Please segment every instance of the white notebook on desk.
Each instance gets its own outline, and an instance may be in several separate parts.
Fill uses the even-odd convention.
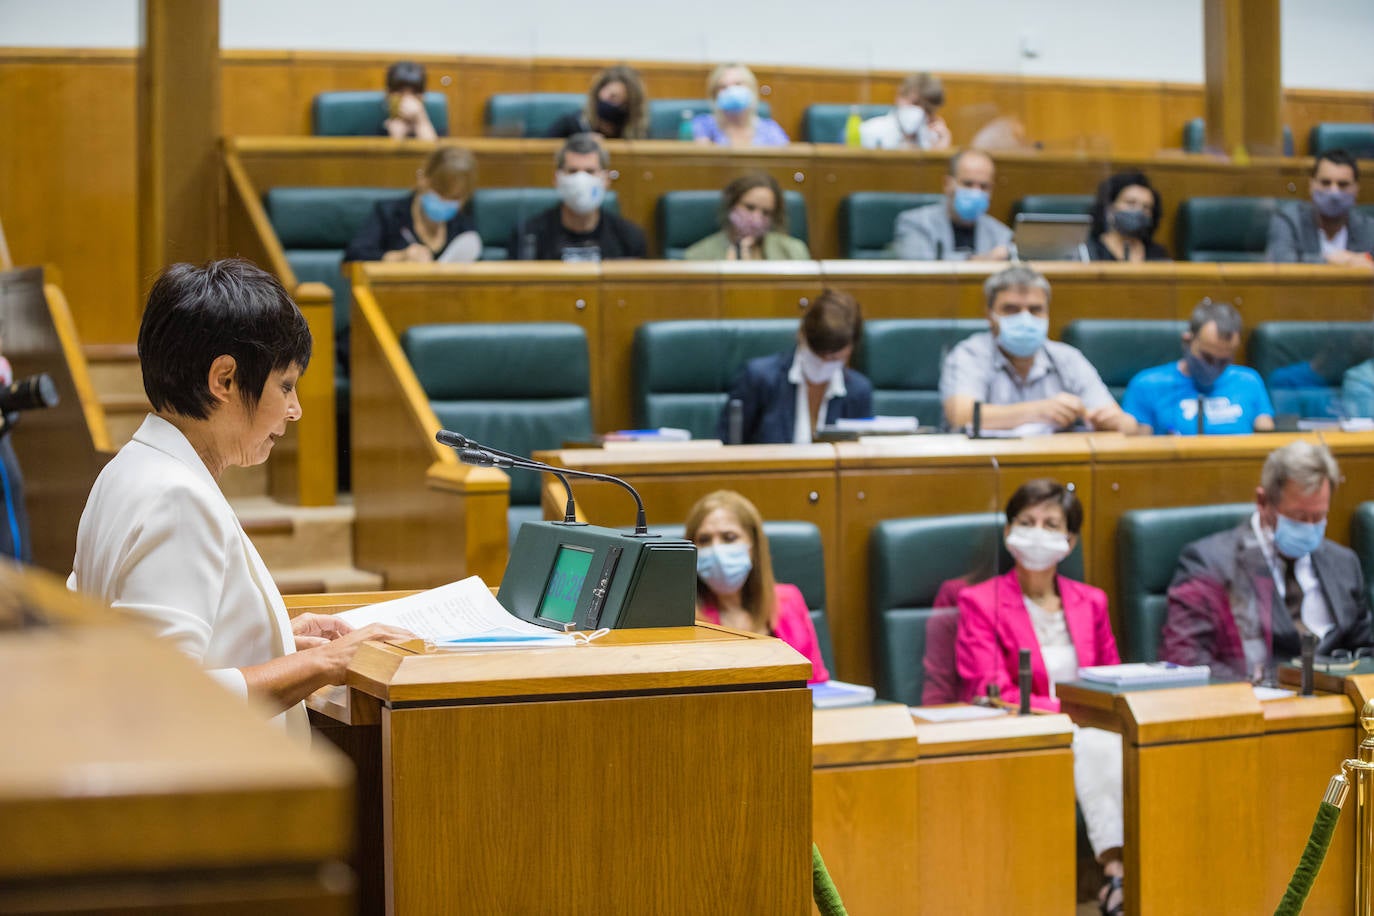
[[[1080,679],[1116,687],[1132,687],[1166,685],[1183,686],[1206,684],[1210,676],[1209,666],[1184,666],[1166,662],[1155,662],[1083,667],[1078,671]]]

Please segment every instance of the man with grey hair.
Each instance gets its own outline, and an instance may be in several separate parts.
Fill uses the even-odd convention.
[[[906,260],[1008,260],[1012,233],[1007,226],[987,214],[995,174],[993,161],[987,153],[976,149],[965,149],[952,157],[943,184],[945,202],[907,210],[899,214],[894,225],[894,248],[898,258]]]
[[[1336,462],[1326,446],[1298,439],[1268,455],[1255,493],[1256,511],[1236,528],[1208,536],[1185,547],[1170,587],[1160,656],[1163,660],[1186,665],[1208,664],[1214,673],[1258,680],[1272,680],[1275,665],[1299,656],[1304,633],[1318,637],[1317,653],[1329,655],[1337,650],[1354,651],[1374,644],[1367,596],[1359,560],[1353,551],[1324,538],[1331,497],[1340,477]]]
[[[940,379],[940,394],[948,426],[959,429],[972,423],[975,405],[979,405],[981,430],[1014,430],[1023,435],[1050,433],[1077,427],[1133,433],[1136,422],[1120,408],[1098,374],[1083,354],[1072,346],[1047,339],[1050,283],[1031,267],[1018,263],[991,276],[984,285],[989,331],[973,334],[954,347],[945,358]]]
[[[1232,364],[1241,340],[1242,319],[1232,304],[1204,299],[1194,308],[1186,331],[1182,334],[1183,357],[1174,362],[1140,371],[1129,383],[1123,399],[1123,408],[1137,420],[1143,433],[1192,435],[1207,434],[1241,434],[1274,430],[1274,409],[1262,379],[1254,369]]]
[[[609,154],[595,135],[583,133],[570,136],[556,154],[555,186],[561,203],[517,225],[508,244],[508,254],[514,260],[561,260],[567,262],[598,262],[604,260],[647,257],[647,245],[644,233],[638,226],[602,208],[609,185]]]

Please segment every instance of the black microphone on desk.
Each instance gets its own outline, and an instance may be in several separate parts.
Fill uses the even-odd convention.
[[[1205,435],[1205,401],[1204,396],[1200,394],[1197,400],[1197,434],[1201,436]]]
[[[1032,684],[1032,675],[1030,651],[1027,647],[1019,650],[1018,670],[1019,704],[1018,715],[1028,715],[1032,712],[1030,703]]]
[[[456,449],[473,448],[483,450],[497,456],[513,460],[525,460],[518,456],[495,449],[487,448],[459,433],[441,429],[436,435],[436,439],[439,443]],[[564,519],[556,524],[571,525],[586,525],[577,521],[575,504],[571,486],[565,475],[559,469],[549,468],[550,472],[558,479],[565,491],[566,502]]]
[[[1318,639],[1316,635],[1309,631],[1301,634],[1301,685],[1300,696],[1314,696],[1314,677],[1315,655]]]

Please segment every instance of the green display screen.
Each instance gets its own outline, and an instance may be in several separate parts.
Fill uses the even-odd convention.
[[[577,607],[577,603],[594,554],[592,550],[561,544],[556,554],[553,568],[538,610],[538,617],[563,623],[572,621]]]

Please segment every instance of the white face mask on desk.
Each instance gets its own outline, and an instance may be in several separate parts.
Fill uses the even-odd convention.
[[[1019,525],[1013,527],[1005,539],[1008,552],[1026,569],[1032,571],[1042,571],[1054,567],[1069,554],[1071,547],[1067,535],[1037,527]]]

